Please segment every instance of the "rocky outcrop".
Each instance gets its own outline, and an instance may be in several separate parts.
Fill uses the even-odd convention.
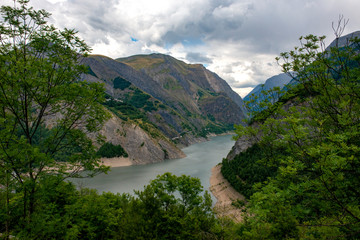
[[[242,136],[237,140],[232,148],[228,154],[226,158],[226,159],[230,161],[234,159],[236,156],[242,152],[246,151],[246,149],[247,149],[256,143],[256,139],[254,138],[250,138],[246,136]]]
[[[139,55],[115,60],[105,56],[95,55],[82,59],[82,63],[88,66],[88,73],[81,76],[88,81],[104,83],[107,94],[115,101],[125,104],[121,106],[112,106],[111,110],[125,121],[127,112],[132,115],[130,119],[139,118],[141,114],[143,120],[154,125],[165,137],[182,146],[188,146],[195,142],[202,141],[204,136],[208,134],[225,132],[231,129],[234,124],[241,124],[245,116],[243,103],[241,97],[233,91],[225,81],[199,64],[187,64],[170,56],[161,54],[153,54],[149,55]],[[115,87],[115,79],[121,79],[122,82],[129,83],[123,88]],[[137,113],[130,109],[135,106]],[[138,126],[140,121],[133,121]]]
[[[107,142],[111,142],[115,145],[121,145],[125,150],[128,153],[130,161],[134,164],[145,164],[159,162],[169,159],[183,158],[186,155],[183,152],[167,139],[155,139],[152,137],[145,131],[137,125],[133,123],[126,122],[113,115],[106,123],[100,132],[105,137]]]
[[[217,134],[233,130],[233,124],[241,124],[246,117],[244,104],[240,96],[234,92],[228,84],[216,74],[206,69],[202,64],[187,64],[170,56],[161,54],[153,54],[149,55],[139,55],[115,60],[102,55],[92,55],[81,60],[88,68],[88,72],[82,76],[82,79],[92,82],[104,83],[107,99],[106,106],[114,116],[105,125],[101,133],[106,137],[106,141],[120,145],[124,148],[133,164],[140,164],[157,162],[169,159],[185,157],[180,147],[188,146],[192,144],[206,140],[206,136],[213,133]]]

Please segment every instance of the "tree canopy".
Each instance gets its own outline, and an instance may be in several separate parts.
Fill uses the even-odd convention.
[[[257,154],[260,158],[249,160],[250,164],[261,164],[261,172],[266,165],[270,169],[276,167],[275,173],[269,174],[267,179],[260,179],[253,184],[245,222],[241,225],[240,235],[247,239],[282,239],[286,238],[297,239],[358,239],[360,231],[360,174],[360,140],[360,40],[356,38],[351,39],[346,46],[335,46],[325,50],[324,37],[309,35],[300,39],[301,46],[287,53],[282,53],[278,60],[282,66],[284,72],[297,74],[292,76],[299,83],[283,97],[287,101],[281,101],[271,108],[262,120],[248,127],[237,126],[237,137],[255,137],[258,141],[255,147],[260,147],[264,154]],[[242,178],[241,171],[237,171],[239,177],[247,182],[247,178]]]
[[[80,75],[88,70],[81,64],[81,60],[90,49],[85,43],[76,36],[76,31],[71,29],[58,30],[54,26],[47,24],[46,19],[51,15],[44,10],[36,10],[28,6],[28,0],[14,1],[14,6],[3,5],[0,10],[1,15],[0,32],[0,185],[5,186],[0,189],[1,203],[7,207],[1,222],[5,222],[7,230],[16,217],[20,217],[22,223],[29,223],[23,226],[28,230],[37,202],[36,195],[40,188],[40,183],[48,174],[59,175],[63,179],[70,176],[76,176],[81,169],[89,170],[90,175],[107,169],[99,165],[93,142],[97,138],[89,139],[87,134],[97,132],[108,115],[101,104],[104,99],[104,88],[100,84],[80,81]],[[17,216],[11,210],[19,204],[23,206],[21,215]]]

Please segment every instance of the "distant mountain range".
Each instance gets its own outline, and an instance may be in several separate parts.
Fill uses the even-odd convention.
[[[288,75],[284,73],[277,75],[273,76],[266,80],[264,84],[260,84],[255,87],[250,93],[246,95],[243,99],[246,103],[252,99],[255,101],[249,105],[250,109],[262,110],[259,106],[260,102],[265,100],[266,96],[261,91],[268,91],[276,87],[280,87],[280,89],[286,90],[287,86],[297,84],[295,80]],[[333,40],[325,50],[325,51],[329,51],[331,47],[335,47],[336,46],[341,47],[345,46],[349,44],[350,39],[355,38],[355,37],[360,38],[360,31],[356,31],[341,37]],[[277,102],[277,98],[273,100]]]
[[[223,133],[233,129],[233,124],[241,124],[246,115],[246,109],[240,96],[232,90],[228,84],[216,74],[206,69],[202,64],[187,64],[170,56],[161,54],[153,54],[149,55],[138,55],[125,58],[113,59],[106,56],[94,55],[82,59],[82,63],[88,66],[88,73],[81,76],[88,81],[104,83],[108,100],[105,105],[113,115],[113,119],[104,125],[103,133],[106,137],[106,141],[121,145],[128,153],[131,160],[136,164],[160,161],[169,158],[178,158],[184,156],[178,147],[185,146],[204,140],[207,135]],[[135,134],[134,128],[140,130]]]
[[[360,31],[355,31],[339,38],[333,40],[326,49],[327,50],[328,50],[332,47],[337,47],[335,46],[342,47],[348,45],[350,39],[356,38],[360,38]]]
[[[250,101],[251,99],[255,99],[256,96],[257,100],[252,104],[258,104],[262,101],[266,99],[262,91],[269,91],[269,90],[274,88],[275,87],[280,87],[280,89],[281,89],[291,81],[292,79],[290,76],[284,73],[281,73],[281,74],[273,76],[266,80],[264,84],[260,84],[255,87],[249,94],[244,97],[244,101]],[[276,98],[275,101],[277,100]]]

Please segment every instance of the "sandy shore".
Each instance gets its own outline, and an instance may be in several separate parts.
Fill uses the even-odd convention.
[[[237,192],[223,176],[221,173],[221,164],[220,164],[212,168],[212,173],[210,179],[210,190],[217,200],[214,209],[218,217],[223,217],[225,216],[230,218],[239,223],[242,219],[242,213],[240,209],[232,205],[232,201],[240,200],[244,201],[246,199],[241,194]]]
[[[106,166],[115,167],[120,167],[129,166],[133,165],[132,161],[128,158],[120,157],[116,157],[114,158],[102,158],[100,159],[101,163],[102,164]]]

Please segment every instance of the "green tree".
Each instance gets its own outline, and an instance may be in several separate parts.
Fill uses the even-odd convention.
[[[104,89],[101,85],[80,80],[80,75],[88,70],[80,64],[82,57],[86,55],[89,50],[88,46],[76,36],[76,31],[71,29],[59,30],[45,21],[51,15],[44,10],[36,10],[28,6],[28,0],[14,1],[14,6],[3,5],[0,11],[2,16],[0,24],[0,170],[0,184],[6,187],[1,189],[2,202],[6,204],[4,217],[1,224],[5,223],[7,233],[11,219],[9,198],[16,192],[16,196],[22,195],[18,200],[23,206],[21,219],[27,227],[36,206],[36,193],[39,188],[39,181],[47,174],[61,175],[63,179],[70,176],[76,176],[81,169],[89,170],[89,174],[103,171],[107,168],[100,167],[93,144],[86,134],[96,132],[108,116],[100,103],[104,100]]]
[[[280,103],[262,123],[254,124],[248,128],[237,126],[238,137],[246,136],[258,139],[258,145],[274,153],[257,160],[277,167],[276,175],[263,182],[253,185],[255,193],[251,196],[246,220],[241,229],[241,234],[248,239],[260,238],[277,239],[289,238],[300,239],[326,239],[330,238],[343,239],[359,239],[360,225],[360,180],[359,176],[360,166],[360,78],[360,40],[356,38],[350,40],[346,46],[336,46],[325,50],[324,38],[311,35],[300,38],[301,46],[287,53],[282,53],[278,61],[282,61],[283,70],[288,73],[297,72],[297,76],[291,76],[298,81],[298,85],[286,97],[289,101]],[[281,150],[281,154],[276,154],[276,150]]]
[[[122,157],[120,156],[128,157],[128,155],[121,145],[114,145],[108,141],[101,146],[97,152],[98,155],[102,157],[110,158],[117,157]]]
[[[180,176],[176,176],[170,173],[166,173],[159,176],[148,185],[141,191],[136,192],[139,199],[139,208],[142,209],[141,214],[141,219],[145,222],[135,227],[139,229],[137,232],[142,234],[145,239],[194,239],[215,238],[219,233],[216,229],[217,224],[211,209],[212,203],[210,195],[206,192],[201,196],[203,189],[199,179],[184,175]]]

